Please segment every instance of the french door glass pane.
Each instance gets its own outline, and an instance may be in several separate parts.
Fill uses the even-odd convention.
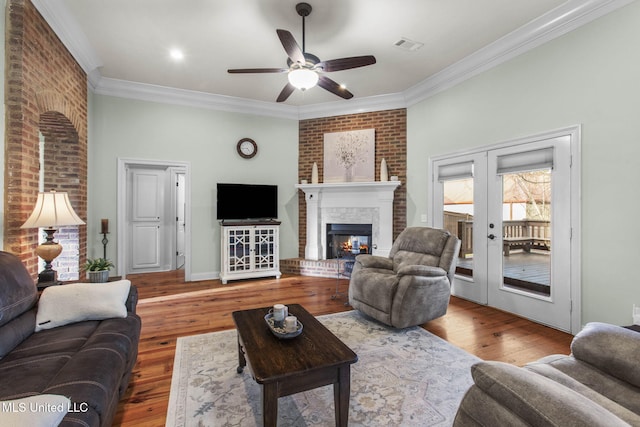
[[[464,178],[466,179],[448,180],[443,182],[443,192],[444,196],[443,205],[443,220],[444,228],[461,240],[461,248],[456,273],[460,275],[473,277],[473,226],[474,204],[473,197],[474,193],[473,188],[474,185],[473,178]]]
[[[503,194],[503,282],[506,287],[513,288],[526,292],[546,296],[550,296],[551,277],[550,273],[551,269],[551,169],[537,171],[502,174]]]

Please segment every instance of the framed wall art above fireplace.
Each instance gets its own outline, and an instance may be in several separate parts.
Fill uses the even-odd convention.
[[[375,129],[367,129],[343,132],[324,133],[324,171],[323,182],[327,183],[346,182],[371,182],[375,180]]]

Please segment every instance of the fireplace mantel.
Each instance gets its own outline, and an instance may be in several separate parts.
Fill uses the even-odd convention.
[[[307,184],[297,184],[295,187],[300,189],[306,193],[311,192],[316,190],[326,192],[349,192],[365,190],[372,190],[377,192],[382,191],[389,191],[393,192],[401,184],[400,181],[377,181],[373,182],[345,182],[329,183]]]
[[[307,216],[305,258],[312,260],[324,259],[326,252],[325,248],[326,242],[325,236],[326,224],[332,222],[340,222],[336,217],[345,216],[350,218],[341,222],[365,223],[372,223],[373,255],[387,256],[391,248],[393,237],[393,202],[395,189],[401,185],[400,181],[378,181],[376,182],[352,182],[309,184],[298,184],[294,186],[305,193]]]

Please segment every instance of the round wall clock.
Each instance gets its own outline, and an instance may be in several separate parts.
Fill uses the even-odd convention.
[[[249,138],[244,138],[239,140],[237,144],[237,151],[240,156],[246,159],[249,159],[253,157],[257,154],[258,149],[257,145],[255,141]]]

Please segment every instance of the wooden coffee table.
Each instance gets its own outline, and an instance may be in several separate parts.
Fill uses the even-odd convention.
[[[272,334],[263,318],[271,307],[232,312],[233,318],[237,328],[239,365],[238,372],[242,372],[244,367],[248,366],[256,382],[262,385],[263,422],[265,427],[276,426],[278,405],[278,398],[330,384],[334,384],[335,419],[337,426],[347,426],[348,421],[350,386],[350,365],[358,361],[357,355],[299,304],[288,305],[290,315],[295,315],[303,325],[303,334],[291,339],[280,339]]]

